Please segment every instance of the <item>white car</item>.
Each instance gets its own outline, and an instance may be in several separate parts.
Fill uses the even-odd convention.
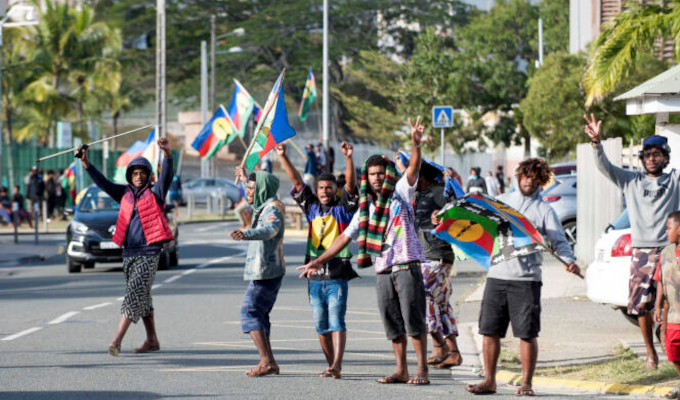
[[[608,226],[597,242],[595,248],[594,260],[588,267],[586,273],[587,295],[590,300],[597,303],[610,304],[615,309],[619,309],[626,318],[633,323],[637,325],[637,318],[627,315],[630,270],[632,251],[632,245],[630,223],[626,209],[617,219],[617,220]]]

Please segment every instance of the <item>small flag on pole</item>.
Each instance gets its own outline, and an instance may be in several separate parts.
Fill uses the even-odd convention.
[[[317,96],[316,83],[314,75],[311,67],[310,67],[308,75],[304,89],[302,98],[299,109],[298,114],[300,121],[306,121],[308,112],[311,106],[311,103],[315,100]]]
[[[231,142],[236,136],[232,123],[224,107],[220,106],[213,116],[206,124],[191,145],[203,158],[208,159],[223,146]]]
[[[278,144],[296,135],[296,133],[289,123],[284,98],[283,77],[283,73],[279,75],[270,95],[275,95],[274,103],[268,113],[262,117],[266,118],[253,140],[251,145],[250,152],[247,156],[246,163],[247,168],[251,171],[260,161],[264,155],[272,149]]]
[[[245,134],[247,123],[255,107],[255,100],[248,92],[238,80],[234,80],[235,84],[235,88],[229,105],[227,111],[236,133],[243,138]]]

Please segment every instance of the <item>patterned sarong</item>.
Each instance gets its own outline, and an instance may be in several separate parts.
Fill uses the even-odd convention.
[[[458,331],[452,307],[449,300],[452,294],[452,286],[450,276],[453,263],[442,263],[438,260],[435,261],[429,260],[421,264],[421,267],[426,294],[427,305],[426,312],[426,319],[429,333],[441,333],[445,338],[453,334],[458,336]]]
[[[141,318],[149,316],[153,312],[153,308],[151,294],[151,289],[159,263],[160,255],[146,256],[124,257],[123,262],[123,266],[126,283],[126,293],[121,308],[121,314],[135,323]]]

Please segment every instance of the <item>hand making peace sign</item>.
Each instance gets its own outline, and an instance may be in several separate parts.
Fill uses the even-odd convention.
[[[420,124],[421,117],[419,115],[416,120],[415,124],[413,124],[411,118],[407,119],[411,130],[412,144],[417,147],[422,143],[428,142],[429,138],[423,136],[425,130],[425,126]]]
[[[590,137],[592,141],[599,141],[601,136],[601,129],[602,121],[597,121],[593,113],[592,112],[589,119],[587,115],[583,116],[586,122],[585,129],[586,134]]]

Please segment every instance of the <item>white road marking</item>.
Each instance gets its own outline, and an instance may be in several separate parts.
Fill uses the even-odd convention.
[[[104,302],[106,303],[102,303],[86,307],[83,308],[83,310],[93,310],[99,308],[105,307],[112,304],[112,302]]]
[[[63,322],[76,315],[80,313],[79,311],[72,311],[64,314],[56,318],[48,323],[49,325],[62,323]]]
[[[33,327],[15,334],[7,336],[1,340],[6,341],[10,341],[23,336],[33,333],[42,329],[44,329],[41,327]]]
[[[165,283],[170,283],[175,281],[181,278],[183,276],[181,275],[175,275],[169,278],[162,282]]]
[[[122,296],[118,298],[117,297],[116,301],[123,301],[124,300],[124,296]]]
[[[151,289],[153,290],[158,288],[163,286],[161,285],[163,284],[157,284],[153,285]]]
[[[188,275],[196,272],[196,270],[194,269],[190,269],[185,271],[180,275]]]

